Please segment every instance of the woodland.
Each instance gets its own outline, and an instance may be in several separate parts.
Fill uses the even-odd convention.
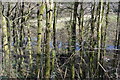
[[[120,80],[120,2],[111,2],[100,0],[97,2],[53,2],[53,0],[46,0],[42,2],[4,2],[0,1],[0,79],[5,80],[14,79],[27,80]]]

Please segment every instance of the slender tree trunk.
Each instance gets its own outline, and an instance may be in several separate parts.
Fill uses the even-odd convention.
[[[23,51],[25,46],[23,46],[24,42],[24,24],[25,18],[23,17],[24,15],[24,4],[26,3],[22,2],[21,1],[20,8],[20,12],[21,14],[20,15],[22,16],[20,20],[20,31],[18,31],[20,35],[19,36],[19,40],[18,38],[19,42],[19,56],[23,56],[24,54],[24,52]],[[24,74],[22,74],[23,72],[23,67],[22,69],[24,62],[24,57],[19,57],[19,61],[20,61],[18,65],[18,71],[21,76]]]
[[[101,27],[101,48],[104,48],[104,29],[103,22],[104,18],[103,20],[104,16],[104,9],[105,11],[104,7],[105,9],[105,4],[107,3],[103,2],[103,6],[100,8],[102,8],[102,12],[101,15],[102,13],[101,24],[102,24]],[[100,74],[102,80],[103,78],[104,72],[102,68],[100,66]],[[103,59],[101,58],[105,55],[103,53],[99,53],[101,54],[100,57],[101,55],[100,60],[101,65],[103,65]]]
[[[120,16],[119,18],[120,10],[120,0],[118,3],[117,17],[117,22],[116,35],[115,48],[119,49],[120,47]],[[119,51],[115,51],[117,52],[114,54],[113,67],[114,69],[115,67],[114,76],[117,80],[119,76],[117,75],[119,75],[118,70],[119,64],[118,60],[119,62]]]
[[[106,46],[106,40],[107,42],[106,38],[107,40],[107,31],[109,22],[108,21],[109,9],[109,2],[106,2],[106,5],[107,9],[106,7],[107,11],[106,9],[105,20],[106,20],[105,23],[106,21],[105,28],[103,35],[104,35],[103,38],[103,46],[104,50],[103,57],[106,56],[106,48],[105,50]],[[102,76],[105,75],[103,72]]]
[[[54,3],[54,15],[53,28],[53,43],[54,49],[52,51],[52,66],[51,64],[52,68],[51,71],[52,73],[50,73],[54,75],[53,71],[54,73],[55,68],[54,70],[55,65],[53,64],[55,64],[56,52],[56,28],[57,16],[57,10],[56,3]]]
[[[20,30],[20,45],[19,43],[20,47],[23,47],[24,35],[23,31],[24,25],[23,26],[24,20],[24,16],[23,18],[24,14],[24,2],[22,2],[21,5],[21,17],[22,15],[21,19]]]
[[[103,43],[104,49],[106,47],[106,43],[107,31],[108,26],[109,22],[108,21],[109,9],[109,2],[106,3],[107,7],[106,18],[106,22],[104,35],[104,45]],[[104,50],[104,55],[106,52],[105,51],[107,50]]]
[[[83,2],[81,2],[80,5],[80,15],[78,19],[79,23],[79,37],[80,51],[79,50],[81,59],[80,66],[80,75],[82,79],[85,79],[85,71],[83,65],[84,67],[82,59],[84,58],[84,56],[83,52],[84,54],[83,49],[84,45],[81,43],[85,43],[83,41],[84,33],[83,35],[84,29],[84,15]]]
[[[70,20],[68,28],[68,46],[67,51],[68,49],[68,56],[71,52],[71,32],[72,22],[73,18],[72,20],[73,17],[72,12],[73,14],[72,10],[73,11],[72,9],[70,12]],[[71,7],[72,7],[72,6],[71,5]]]
[[[103,5],[103,1],[101,0],[101,2],[99,4],[100,8],[99,6],[99,13],[98,26],[98,62],[100,59],[100,54],[101,42],[101,33],[102,21],[102,15],[103,7],[102,9]]]
[[[57,12],[56,3],[54,3],[54,15],[53,28],[53,42],[54,50],[56,50],[56,28],[57,16]]]
[[[9,48],[8,35],[8,26],[7,28],[8,21],[4,15],[3,14],[4,13],[0,13],[3,15],[1,16],[2,18],[2,33],[3,37],[2,35],[2,40],[3,46],[2,44],[3,48],[3,53],[4,51],[3,55],[4,63],[3,61],[4,65],[4,71],[6,75],[7,73],[7,76],[10,76],[10,72],[9,67],[10,65],[9,60],[10,62],[9,58],[10,52]]]
[[[42,29],[43,25],[42,24],[44,11],[45,9],[45,5],[46,4],[42,3],[38,10],[37,15],[38,24],[36,25],[38,25],[37,38],[37,63],[36,61],[37,67],[37,72],[36,70],[37,74],[37,78],[38,78],[42,77],[39,75],[41,75],[40,70],[40,66],[41,60],[40,62],[42,52],[41,54],[41,41],[42,37],[41,39],[42,35]]]
[[[91,51],[92,51],[94,52],[90,52],[89,58],[90,58],[89,62],[90,61],[89,65],[90,67],[89,77],[93,77],[92,74],[94,74],[95,70],[95,68],[94,63],[96,59],[94,59],[95,55],[94,51],[95,45],[95,39],[94,35],[95,37],[94,31],[95,33],[95,3],[96,5],[95,1],[93,4],[92,2],[91,9],[91,35],[90,39],[91,37],[90,43],[91,47]]]
[[[14,36],[13,39],[15,39],[14,47],[15,55],[20,55],[19,46],[19,41],[20,43],[19,39],[20,40],[19,27],[20,23],[19,20],[20,22],[19,18],[18,20],[14,22],[19,25],[17,26],[12,25],[15,26],[13,28],[14,30],[12,31],[15,31],[15,34],[12,35]],[[19,16],[20,12],[19,7],[21,5],[18,5],[15,12],[16,13],[16,17],[20,17],[20,14]],[[17,59],[16,57],[16,72],[18,72],[19,68],[19,64],[20,58]]]
[[[118,7],[117,18],[117,22],[118,32],[118,36],[117,45],[117,49],[120,49],[120,0],[118,3]]]
[[[75,54],[76,44],[76,31],[77,17],[77,10],[79,3],[77,2],[74,3],[74,7],[73,20],[73,26],[71,27],[72,39],[71,45],[73,47],[71,48],[72,54]],[[75,76],[74,61],[75,63],[74,56],[71,61],[71,79],[74,80]]]
[[[33,56],[32,58],[33,53],[32,49],[31,36],[31,30],[30,29],[31,25],[29,21],[29,16],[31,15],[29,15],[25,17],[25,21],[27,26],[27,40],[26,44],[27,44],[26,48],[28,52],[29,56],[29,69],[31,70],[29,76],[30,75],[31,77],[32,75],[33,70],[30,69],[32,69],[33,65]],[[30,10],[29,11],[28,9],[28,14],[30,14]],[[29,10],[30,8],[30,7],[29,5]]]
[[[2,25],[2,2],[0,0],[0,28],[3,26]],[[0,61],[0,66],[1,64],[0,71],[4,70],[3,69],[3,64],[2,66],[3,60],[3,54],[0,54],[0,58],[2,58]],[[0,53],[4,52],[2,50],[2,34],[0,36],[0,46],[1,44],[0,49]],[[2,31],[2,30],[1,28],[0,31],[1,33]],[[2,72],[1,72],[2,74],[4,73]]]
[[[98,49],[98,53],[97,62],[101,62],[101,56],[102,58],[101,53],[101,38],[102,32],[101,34],[102,22],[103,20],[102,19],[103,5],[103,0],[100,0],[99,5],[99,12],[98,25],[97,38],[98,40],[97,45]],[[100,77],[101,73],[100,74],[101,70],[101,69],[99,65],[97,66],[98,68],[98,77]]]
[[[51,0],[46,0],[46,40],[45,44],[46,42],[45,51],[45,76],[46,80],[48,80],[50,77],[50,51],[51,53],[50,47],[51,35],[52,21],[52,10],[53,12],[52,7],[53,7],[52,4],[53,6],[53,1]]]
[[[104,34],[105,30],[104,32],[104,27],[102,23],[101,32],[101,48],[104,48]],[[104,12],[105,8],[104,10],[106,3],[104,1],[103,3],[102,10],[103,8],[102,13],[102,20],[103,20],[104,16]],[[103,22],[103,21],[102,21],[102,22]]]

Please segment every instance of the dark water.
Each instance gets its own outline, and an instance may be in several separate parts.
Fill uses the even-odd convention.
[[[108,50],[118,49],[117,48],[117,46],[109,45],[105,48]]]
[[[57,45],[56,43],[58,49],[63,48],[63,49],[67,49],[68,47],[68,43],[64,43],[61,41],[57,41]],[[106,50],[112,50],[117,49],[117,47],[113,45],[107,45],[106,48]],[[37,44],[37,38],[35,37],[33,38],[32,39],[32,43],[31,44],[32,46],[36,46]],[[80,46],[79,43],[76,43],[76,51],[79,51],[80,50]],[[22,44],[27,44],[28,40],[27,38],[28,37],[24,38],[24,43]],[[53,48],[53,42],[51,40],[50,45],[50,47]],[[2,49],[2,45],[0,45],[0,49]],[[11,43],[12,46],[15,44]],[[84,46],[84,45],[83,44],[83,46]]]
[[[68,43],[64,43],[61,41],[57,41],[57,48],[62,48],[67,49],[68,47]],[[117,48],[117,46],[111,45],[107,45],[106,48],[108,50],[118,49]],[[37,38],[35,37],[31,40],[33,41],[33,45],[37,45],[36,40],[37,42]],[[76,51],[80,50],[79,43],[76,43]],[[53,42],[50,42],[50,47],[53,48]],[[27,40],[27,39],[26,38],[26,40]]]

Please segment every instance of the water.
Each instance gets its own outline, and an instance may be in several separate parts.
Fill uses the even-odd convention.
[[[63,49],[67,49],[68,47],[68,43],[64,43],[61,41],[57,41],[57,45],[56,43],[58,49],[63,48]],[[117,47],[113,45],[107,45],[106,50],[112,50],[117,49]],[[36,46],[37,44],[37,39],[38,38],[34,37],[32,39],[32,46]],[[76,49],[74,50],[79,51],[80,50],[80,46],[79,43],[76,43]],[[24,44],[27,44],[28,40],[26,36],[24,39]],[[54,48],[53,45],[53,41],[50,42],[50,47],[53,48]],[[12,41],[11,45],[13,46],[14,45]],[[0,50],[2,47],[2,45],[0,45]]]
[[[117,49],[117,46],[111,45],[109,45],[105,48],[108,50],[112,50]]]

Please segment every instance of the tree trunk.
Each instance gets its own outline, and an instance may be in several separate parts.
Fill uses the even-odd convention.
[[[10,53],[9,47],[8,36],[8,28],[7,23],[8,25],[8,20],[6,18],[3,14],[4,13],[1,13],[2,23],[2,39],[3,53],[4,51],[3,56],[3,60],[4,58],[3,62],[4,66],[3,64],[4,68],[4,72],[6,76],[7,73],[7,76],[10,76],[10,68],[9,70],[10,66],[10,62],[8,61],[10,61],[9,57]]]
[[[76,44],[76,31],[77,17],[77,10],[79,3],[77,2],[74,3],[74,7],[73,20],[73,24],[71,28],[72,38],[71,44],[72,48],[71,49],[72,54],[70,55],[75,54]],[[71,61],[71,79],[74,80],[75,76],[74,61],[75,63],[74,56]]]
[[[55,65],[53,64],[55,64],[56,52],[56,28],[57,16],[57,10],[56,3],[54,3],[54,15],[53,28],[53,43],[54,49],[52,51],[52,65],[50,66],[52,66],[51,70],[51,74],[55,75],[53,73],[55,69],[54,70]]]
[[[45,76],[46,80],[48,80],[50,77],[50,54],[51,50],[50,47],[51,35],[52,21],[52,10],[53,12],[52,7],[53,7],[52,4],[53,6],[53,1],[51,0],[46,0],[46,39],[45,44],[46,42],[45,51]]]
[[[38,27],[37,31],[38,29],[37,34],[37,63],[36,61],[37,65],[37,78],[40,78],[41,73],[40,72],[40,66],[41,60],[40,62],[42,52],[41,51],[41,43],[42,37],[41,39],[42,35],[42,29],[43,25],[42,24],[43,20],[43,16],[45,8],[45,3],[42,3],[38,10],[37,15],[38,25],[37,23]]]
[[[102,19],[103,5],[103,0],[100,0],[99,5],[99,15],[98,22],[98,26],[97,31],[98,29],[97,33],[97,37],[98,41],[97,43],[98,53],[97,62],[101,62],[101,57],[102,59],[101,52],[101,37],[102,33],[101,32],[102,24],[103,20]],[[101,69],[99,65],[97,66],[98,68],[98,77],[100,77],[101,73]]]

